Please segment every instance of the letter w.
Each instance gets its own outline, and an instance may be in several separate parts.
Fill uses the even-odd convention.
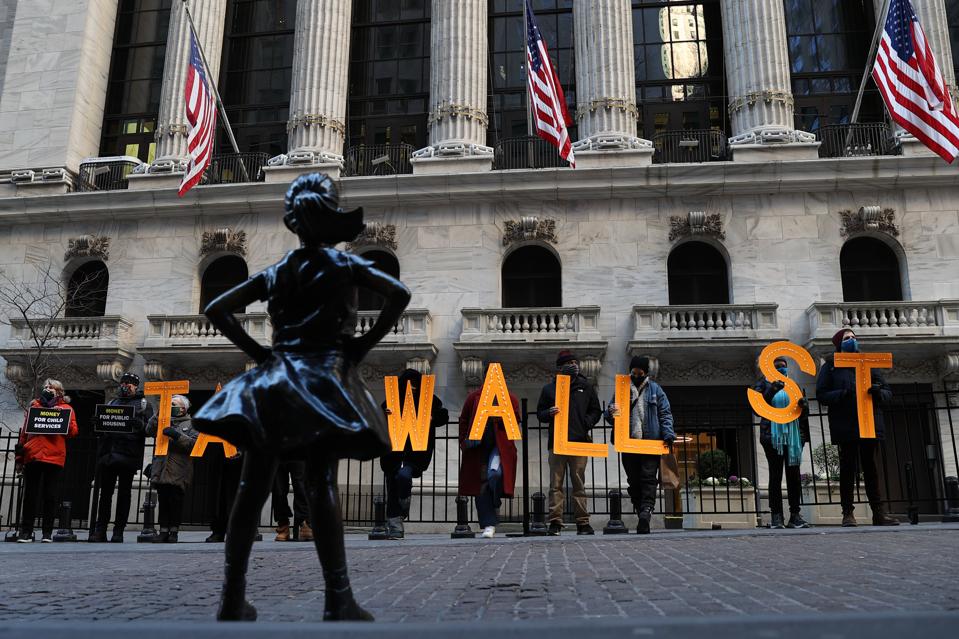
[[[398,380],[397,376],[388,376],[384,378],[386,401],[388,413],[387,417],[392,450],[397,452],[404,450],[407,440],[411,441],[413,451],[426,451],[428,446],[432,407],[433,392],[435,381],[435,375],[422,375],[419,393],[419,413],[413,400],[412,385],[407,385],[402,410],[400,406]]]

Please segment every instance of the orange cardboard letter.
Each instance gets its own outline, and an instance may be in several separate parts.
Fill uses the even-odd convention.
[[[630,387],[631,381],[629,375],[616,375],[615,388],[615,402],[620,409],[618,414],[614,418],[614,447],[618,452],[623,453],[654,455],[663,455],[669,452],[668,446],[662,440],[651,440],[635,439],[631,437],[629,423],[630,401]]]
[[[178,394],[185,394],[189,392],[189,380],[160,382],[148,382],[144,384],[144,395],[160,395],[157,417],[158,422],[154,453],[155,456],[162,456],[167,454],[168,444],[168,437],[161,432],[171,424],[171,404],[172,396]]]
[[[800,370],[809,375],[815,375],[816,371],[815,363],[808,351],[802,347],[787,341],[778,341],[766,346],[760,355],[759,362],[760,369],[767,380],[784,382],[784,389],[789,397],[789,404],[783,408],[774,408],[766,403],[761,393],[753,389],[747,389],[748,400],[752,409],[756,414],[773,422],[781,424],[786,424],[799,418],[803,412],[799,402],[802,397],[802,392],[795,381],[779,373],[774,364],[776,357],[787,357],[798,363]]]
[[[468,440],[481,440],[488,420],[492,417],[500,417],[504,423],[508,438],[512,440],[521,439],[521,434],[509,395],[501,365],[497,363],[491,363],[488,370],[469,435]]]
[[[856,390],[858,419],[861,438],[872,439],[876,438],[873,404],[873,396],[867,391],[871,385],[871,370],[875,368],[893,368],[893,359],[891,353],[835,353],[834,358],[834,366],[855,368],[856,378]]]
[[[191,457],[202,457],[208,445],[212,443],[217,443],[222,445],[223,453],[226,458],[232,458],[238,454],[236,447],[222,439],[205,433],[200,433],[191,452]]]
[[[554,431],[553,442],[554,446],[553,453],[559,455],[598,457],[608,457],[608,446],[601,444],[582,442],[568,442],[568,435],[569,399],[571,378],[567,375],[556,375],[556,405],[559,411],[554,417],[553,427]]]
[[[398,378],[390,375],[384,378],[386,402],[389,413],[387,417],[392,451],[403,451],[408,438],[411,442],[413,451],[426,451],[428,446],[432,406],[432,399],[435,380],[435,375],[423,375],[419,393],[419,402],[420,410],[418,415],[413,399],[412,386],[407,385],[404,403],[405,409],[401,410],[399,401]]]

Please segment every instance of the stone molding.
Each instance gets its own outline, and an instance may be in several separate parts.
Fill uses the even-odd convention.
[[[876,231],[885,233],[895,237],[899,237],[899,230],[895,220],[895,209],[888,208],[882,209],[878,206],[862,206],[856,214],[849,210],[840,211],[841,224],[840,233],[844,238],[859,232],[870,231]]]
[[[343,122],[331,116],[320,114],[303,113],[296,115],[289,120],[287,124],[287,129],[290,133],[299,126],[303,126],[308,128],[312,126],[317,126],[335,131],[341,135],[345,135],[346,127]]]
[[[750,383],[755,379],[756,371],[754,364],[745,362],[733,364],[720,363],[706,360],[689,365],[685,365],[672,361],[660,362],[656,377],[671,382],[693,382],[700,383],[704,380],[719,381],[734,383]]]
[[[608,151],[642,149],[653,149],[652,141],[623,134],[598,134],[575,142],[571,145],[574,151]]]
[[[538,240],[556,244],[558,240],[555,230],[556,226],[556,220],[549,218],[540,219],[536,216],[524,216],[519,220],[509,220],[505,221],[503,237],[503,246],[509,246],[516,242],[534,240]]]
[[[776,126],[765,126],[728,138],[728,143],[733,146],[758,144],[763,145],[804,144],[813,144],[817,143],[815,134],[799,130]]]
[[[347,251],[354,251],[359,248],[370,246],[376,246],[385,247],[395,251],[397,249],[396,234],[396,229],[395,225],[378,222],[367,222],[364,229],[353,242],[347,244]]]
[[[639,114],[635,101],[622,98],[602,97],[598,97],[585,104],[580,105],[576,111],[576,117],[577,121],[581,120],[589,114],[601,108],[607,110],[614,109],[626,113],[634,118],[638,118]]]
[[[473,120],[481,124],[484,128],[488,126],[489,119],[486,113],[482,109],[474,108],[467,104],[460,104],[447,100],[436,104],[430,112],[428,122],[430,126],[435,122],[440,122],[447,118],[464,118],[468,120]]]
[[[488,146],[458,141],[445,141],[435,145],[431,145],[415,151],[411,155],[412,159],[417,160],[429,158],[434,158],[476,156],[481,156],[492,157],[494,153],[493,148]]]
[[[75,258],[88,257],[94,257],[106,261],[109,259],[109,253],[110,237],[91,234],[89,235],[82,235],[68,240],[68,248],[64,255],[65,262]]]
[[[202,235],[201,245],[199,255],[202,257],[219,252],[225,252],[234,254],[242,257],[246,257],[246,233],[242,230],[234,230],[227,227],[209,231],[204,231]]]
[[[189,130],[188,126],[186,124],[178,123],[161,123],[156,129],[154,138],[158,139],[166,135],[169,136],[177,135],[188,136]]]
[[[779,103],[790,109],[794,108],[794,100],[791,92],[772,90],[762,90],[748,93],[740,96],[736,96],[731,99],[728,106],[728,111],[731,115],[742,109],[760,102],[771,103]]]
[[[720,240],[725,239],[721,216],[717,214],[707,214],[701,211],[691,211],[685,216],[670,216],[670,228],[669,241],[674,241],[685,236],[710,236]]]

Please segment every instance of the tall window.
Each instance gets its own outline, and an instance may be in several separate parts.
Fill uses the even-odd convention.
[[[945,0],[947,16],[947,23],[949,26],[949,30],[952,52],[953,64],[955,71],[955,76],[959,83],[959,0]]]
[[[231,0],[227,12],[220,85],[222,97],[241,152],[266,152],[273,156],[287,152],[288,137],[286,130],[291,92],[296,0]],[[218,150],[229,152],[231,148],[225,136],[221,133]]]
[[[362,257],[373,262],[376,268],[398,279],[400,276],[400,269],[398,261],[394,255],[384,251],[374,250],[362,254]],[[358,288],[358,310],[363,311],[374,311],[381,310],[385,303],[385,298],[378,294],[366,288]]]
[[[152,162],[155,154],[155,131],[158,114],[170,13],[171,0],[122,0],[119,5],[115,29],[100,149],[100,156],[128,155],[146,162]]]
[[[526,92],[526,35],[523,19],[523,0],[489,0],[489,18],[490,94],[487,111],[490,120],[486,143],[493,147],[499,139],[528,135]],[[573,0],[533,0],[532,6],[540,31],[550,53],[552,63],[558,74],[570,114],[573,118],[576,108],[574,50]],[[575,141],[577,137],[574,124],[570,129],[570,138]]]
[[[844,302],[875,301],[899,301],[903,300],[899,260],[891,248],[879,239],[865,237],[851,239],[843,245],[840,255],[840,263]]]
[[[210,263],[203,273],[201,281],[200,312],[215,298],[248,279],[248,269],[246,263],[240,256],[228,255],[219,258]],[[243,313],[246,309],[242,309],[238,312]]]
[[[502,291],[504,308],[530,307],[539,308],[558,307],[562,306],[561,267],[558,260],[550,250],[539,246],[526,246],[514,250],[506,259],[502,267]]]
[[[65,317],[101,317],[105,314],[105,310],[109,281],[109,274],[106,265],[101,261],[96,260],[83,264],[74,271],[67,284],[67,296],[65,310]]]
[[[408,143],[419,149],[426,146],[428,138],[427,121],[429,108],[430,0],[354,0],[351,33],[347,137],[351,147],[361,144],[391,144]]]
[[[692,241],[681,244],[670,253],[667,264],[669,304],[674,305],[701,304],[726,304],[730,302],[726,261],[717,249],[703,242]]]
[[[705,129],[726,130],[726,119],[721,6],[717,0],[700,0],[696,2],[674,2],[634,0],[632,9],[636,90],[636,97],[640,110],[638,131],[643,138],[651,139],[658,133],[678,130]]]
[[[848,123],[851,115],[869,50],[875,22],[873,0],[784,0],[787,33],[797,128],[814,133],[824,125]],[[883,110],[876,86],[870,80],[864,95],[859,122],[883,121]]]

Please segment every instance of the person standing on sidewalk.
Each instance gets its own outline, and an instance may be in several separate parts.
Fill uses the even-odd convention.
[[[136,472],[142,467],[146,425],[153,416],[153,408],[139,391],[140,379],[137,375],[128,372],[120,378],[117,397],[107,403],[111,406],[126,406],[134,408],[134,415],[130,422],[133,429],[128,433],[99,433],[97,450],[98,500],[96,525],[87,541],[94,543],[103,543],[107,541],[106,532],[110,519],[113,493],[115,485],[117,490],[116,513],[111,542],[122,543],[124,530],[129,517],[133,479]]]
[[[211,513],[210,529],[211,533],[204,541],[208,543],[221,543],[225,541],[227,527],[230,514],[239,484],[242,466],[242,451],[238,451],[233,457],[223,458],[219,463],[219,471],[214,490],[210,491],[211,498],[209,506]],[[215,454],[220,455],[219,450]]]
[[[153,543],[177,543],[181,520],[185,493],[193,477],[193,459],[190,455],[198,435],[194,429],[188,412],[190,405],[188,398],[175,394],[172,398],[171,424],[162,431],[169,438],[167,455],[154,457],[152,464],[151,479],[157,491],[159,532]],[[146,434],[151,437],[157,435],[158,419],[155,415],[147,425]]]
[[[313,534],[309,519],[309,510],[307,493],[305,481],[305,461],[286,460],[279,463],[272,488],[272,504],[275,518],[277,522],[275,542],[291,541],[290,516],[292,516],[297,541],[313,541]],[[293,491],[293,507],[292,512],[287,499],[291,483]]]
[[[842,525],[848,527],[857,526],[854,514],[854,495],[861,466],[867,497],[873,512],[873,526],[890,526],[899,525],[899,520],[887,514],[883,501],[880,471],[878,459],[879,444],[884,434],[884,421],[880,406],[892,399],[892,391],[877,370],[871,370],[871,385],[868,390],[873,399],[876,439],[864,439],[860,437],[856,385],[856,371],[852,368],[836,368],[831,357],[820,370],[817,382],[817,397],[821,403],[827,406],[831,441],[838,446],[840,459],[840,496],[843,516]],[[847,328],[837,332],[832,339],[836,352],[859,353],[859,343],[854,331]]]
[[[42,542],[51,543],[55,519],[60,476],[66,460],[66,438],[78,435],[78,427],[69,398],[65,396],[62,383],[54,379],[47,379],[38,398],[31,401],[30,408],[56,408],[69,410],[69,423],[67,435],[51,434],[26,434],[27,417],[21,429],[15,451],[15,469],[20,469],[24,477],[24,494],[18,543],[33,543],[34,525],[38,504],[41,508],[42,518]]]
[[[760,442],[767,460],[769,471],[768,498],[771,514],[771,529],[792,528],[805,528],[810,525],[800,515],[801,492],[800,465],[803,447],[810,441],[807,400],[804,396],[800,401],[802,412],[800,418],[786,424],[774,423],[765,417],[760,418]],[[784,390],[785,384],[780,381],[770,382],[765,377],[752,387],[762,395],[768,405],[778,408],[788,407],[789,398]],[[785,469],[790,517],[785,523],[781,485]],[[775,367],[783,376],[788,376],[788,361],[780,356],[774,360]]]
[[[650,360],[646,357],[634,356],[630,363],[630,398],[629,417],[630,437],[634,439],[659,440],[666,442],[671,450],[675,437],[671,407],[663,388],[649,378]],[[637,529],[637,534],[649,534],[651,517],[654,510],[659,482],[660,455],[632,454],[624,453],[620,455],[627,477],[627,490],[639,519]],[[615,404],[615,394],[607,408],[606,417],[611,422],[623,408]]]
[[[559,535],[563,527],[562,519],[565,499],[564,486],[567,469],[573,490],[573,504],[578,535],[590,535],[595,534],[589,522],[585,484],[585,474],[588,458],[584,456],[558,455],[554,453],[554,417],[560,411],[556,404],[556,384],[554,379],[543,387],[537,405],[537,416],[541,424],[548,425],[548,460],[550,476],[549,509],[549,535]],[[579,363],[575,355],[567,350],[559,352],[556,362],[557,373],[570,376],[570,387],[568,429],[568,442],[592,442],[590,431],[602,416],[602,410],[595,390],[585,377],[580,374]]]

